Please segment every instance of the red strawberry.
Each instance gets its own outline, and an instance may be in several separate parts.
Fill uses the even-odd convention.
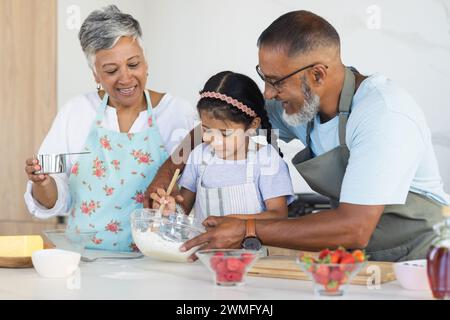
[[[226,260],[227,265],[227,269],[230,271],[234,271],[241,272],[244,270],[245,266],[245,265],[240,259],[232,257],[231,257]]]
[[[330,263],[333,264],[338,264],[340,262],[341,258],[341,253],[338,251],[334,251],[331,255],[330,259]]]
[[[315,273],[320,275],[323,276],[328,277],[330,271],[328,266],[324,265],[318,265]]]
[[[241,261],[246,265],[250,265],[248,264],[252,263],[255,258],[255,255],[253,253],[245,252],[241,254]]]
[[[355,259],[352,254],[348,253],[346,253],[342,258],[340,262],[341,265],[340,268],[343,271],[352,271],[354,267],[355,261]]]
[[[353,264],[355,263],[355,259],[352,254],[348,253],[345,253],[343,257],[342,258],[340,263],[343,264]]]
[[[329,249],[325,249],[321,251],[320,251],[319,255],[319,259],[323,259],[330,254],[330,250]]]
[[[315,280],[320,283],[322,284],[326,284],[327,283],[329,279],[329,275],[330,271],[328,266],[324,265],[318,265],[317,268],[313,274]]]
[[[223,260],[221,256],[218,256],[214,255],[216,256],[211,257],[210,262],[211,268],[214,270],[216,270],[217,264],[218,264]]]
[[[216,273],[216,282],[228,282],[227,278],[226,277],[226,273]]]
[[[223,275],[227,283],[228,282],[232,282],[233,280],[233,272],[228,272]]]
[[[340,268],[334,268],[330,273],[329,279],[334,280],[340,282],[345,276],[344,272],[340,270],[338,269]]]
[[[313,277],[316,282],[320,284],[325,285],[329,282],[329,280],[327,276],[323,276],[319,274],[320,275],[316,274],[313,274]]]
[[[339,289],[339,285],[340,286],[338,281],[333,280],[331,281],[327,284],[325,286],[326,291],[331,292],[335,292]]]
[[[225,277],[228,282],[238,282],[242,281],[243,275],[243,273],[241,272],[229,272],[224,275]]]
[[[352,254],[356,261],[356,262],[360,263],[365,261],[366,259],[364,252],[358,249],[358,250],[353,251],[353,253]]]
[[[343,256],[346,252],[345,248],[341,246],[337,248],[334,252],[335,252],[341,256]]]
[[[227,268],[226,261],[223,260],[221,261],[220,262],[216,264],[216,271],[219,275],[219,273],[222,274],[226,273],[228,271]]]

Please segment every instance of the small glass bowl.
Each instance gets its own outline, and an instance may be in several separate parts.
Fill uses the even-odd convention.
[[[79,231],[81,232],[74,231],[70,231],[66,229],[59,229],[55,230],[47,230],[43,232],[46,237],[51,241],[54,246],[58,249],[76,252],[83,256],[86,247],[94,236],[97,234],[97,231]]]
[[[200,260],[212,273],[214,283],[219,286],[236,286],[244,284],[247,273],[258,259],[260,255],[258,251],[238,249],[208,249],[206,250],[200,250],[196,252],[196,255]]]
[[[297,263],[300,267],[309,277],[313,281],[314,293],[321,296],[342,296],[346,294],[350,282],[366,263],[366,262],[350,264],[338,264],[312,263],[304,262],[297,258]]]
[[[199,248],[195,247],[184,253],[179,250],[183,243],[203,233],[201,229],[196,227],[191,220],[185,215],[173,213],[166,216],[161,215],[158,209],[137,209],[131,213],[131,222],[132,236],[135,243],[139,250],[145,255],[159,260],[173,262],[187,262],[188,258]]]

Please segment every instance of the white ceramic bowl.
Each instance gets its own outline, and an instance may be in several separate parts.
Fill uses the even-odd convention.
[[[46,249],[33,252],[32,257],[33,266],[40,276],[48,278],[65,278],[71,276],[78,268],[81,256],[79,253],[57,249]]]
[[[403,288],[410,290],[430,290],[427,272],[427,261],[424,259],[421,260],[413,260],[395,263],[394,264],[394,270],[397,280],[399,281]]]

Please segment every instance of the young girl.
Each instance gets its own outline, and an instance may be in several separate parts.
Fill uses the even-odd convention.
[[[265,100],[256,83],[246,75],[225,71],[215,75],[208,80],[200,94],[200,99],[197,105],[202,124],[203,139],[204,143],[196,147],[191,153],[179,182],[181,195],[184,199],[181,206],[175,205],[174,197],[166,196],[163,190],[159,190],[157,194],[152,194],[153,208],[159,208],[161,204],[165,204],[164,214],[177,210],[189,213],[195,203],[195,223],[200,224],[210,215],[232,215],[239,217],[250,214],[257,219],[286,218],[288,214],[287,205],[293,201],[293,189],[287,165],[272,145],[276,143],[276,138],[272,134],[272,129],[265,108]],[[265,129],[268,145],[257,144],[252,137],[258,128]]]

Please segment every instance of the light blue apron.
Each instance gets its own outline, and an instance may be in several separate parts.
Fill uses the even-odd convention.
[[[145,96],[147,101],[148,129],[138,133],[124,133],[108,130],[102,127],[102,123],[105,113],[109,95],[105,94],[85,144],[84,150],[91,153],[79,157],[77,162],[73,165],[69,179],[69,185],[72,203],[68,223],[68,230],[78,232],[97,231],[96,235],[90,241],[87,248],[115,251],[138,251],[132,240],[130,222],[130,214],[134,209],[143,208],[144,192],[153,179],[162,163],[168,158],[152,112],[152,107],[149,95],[145,90]]]

